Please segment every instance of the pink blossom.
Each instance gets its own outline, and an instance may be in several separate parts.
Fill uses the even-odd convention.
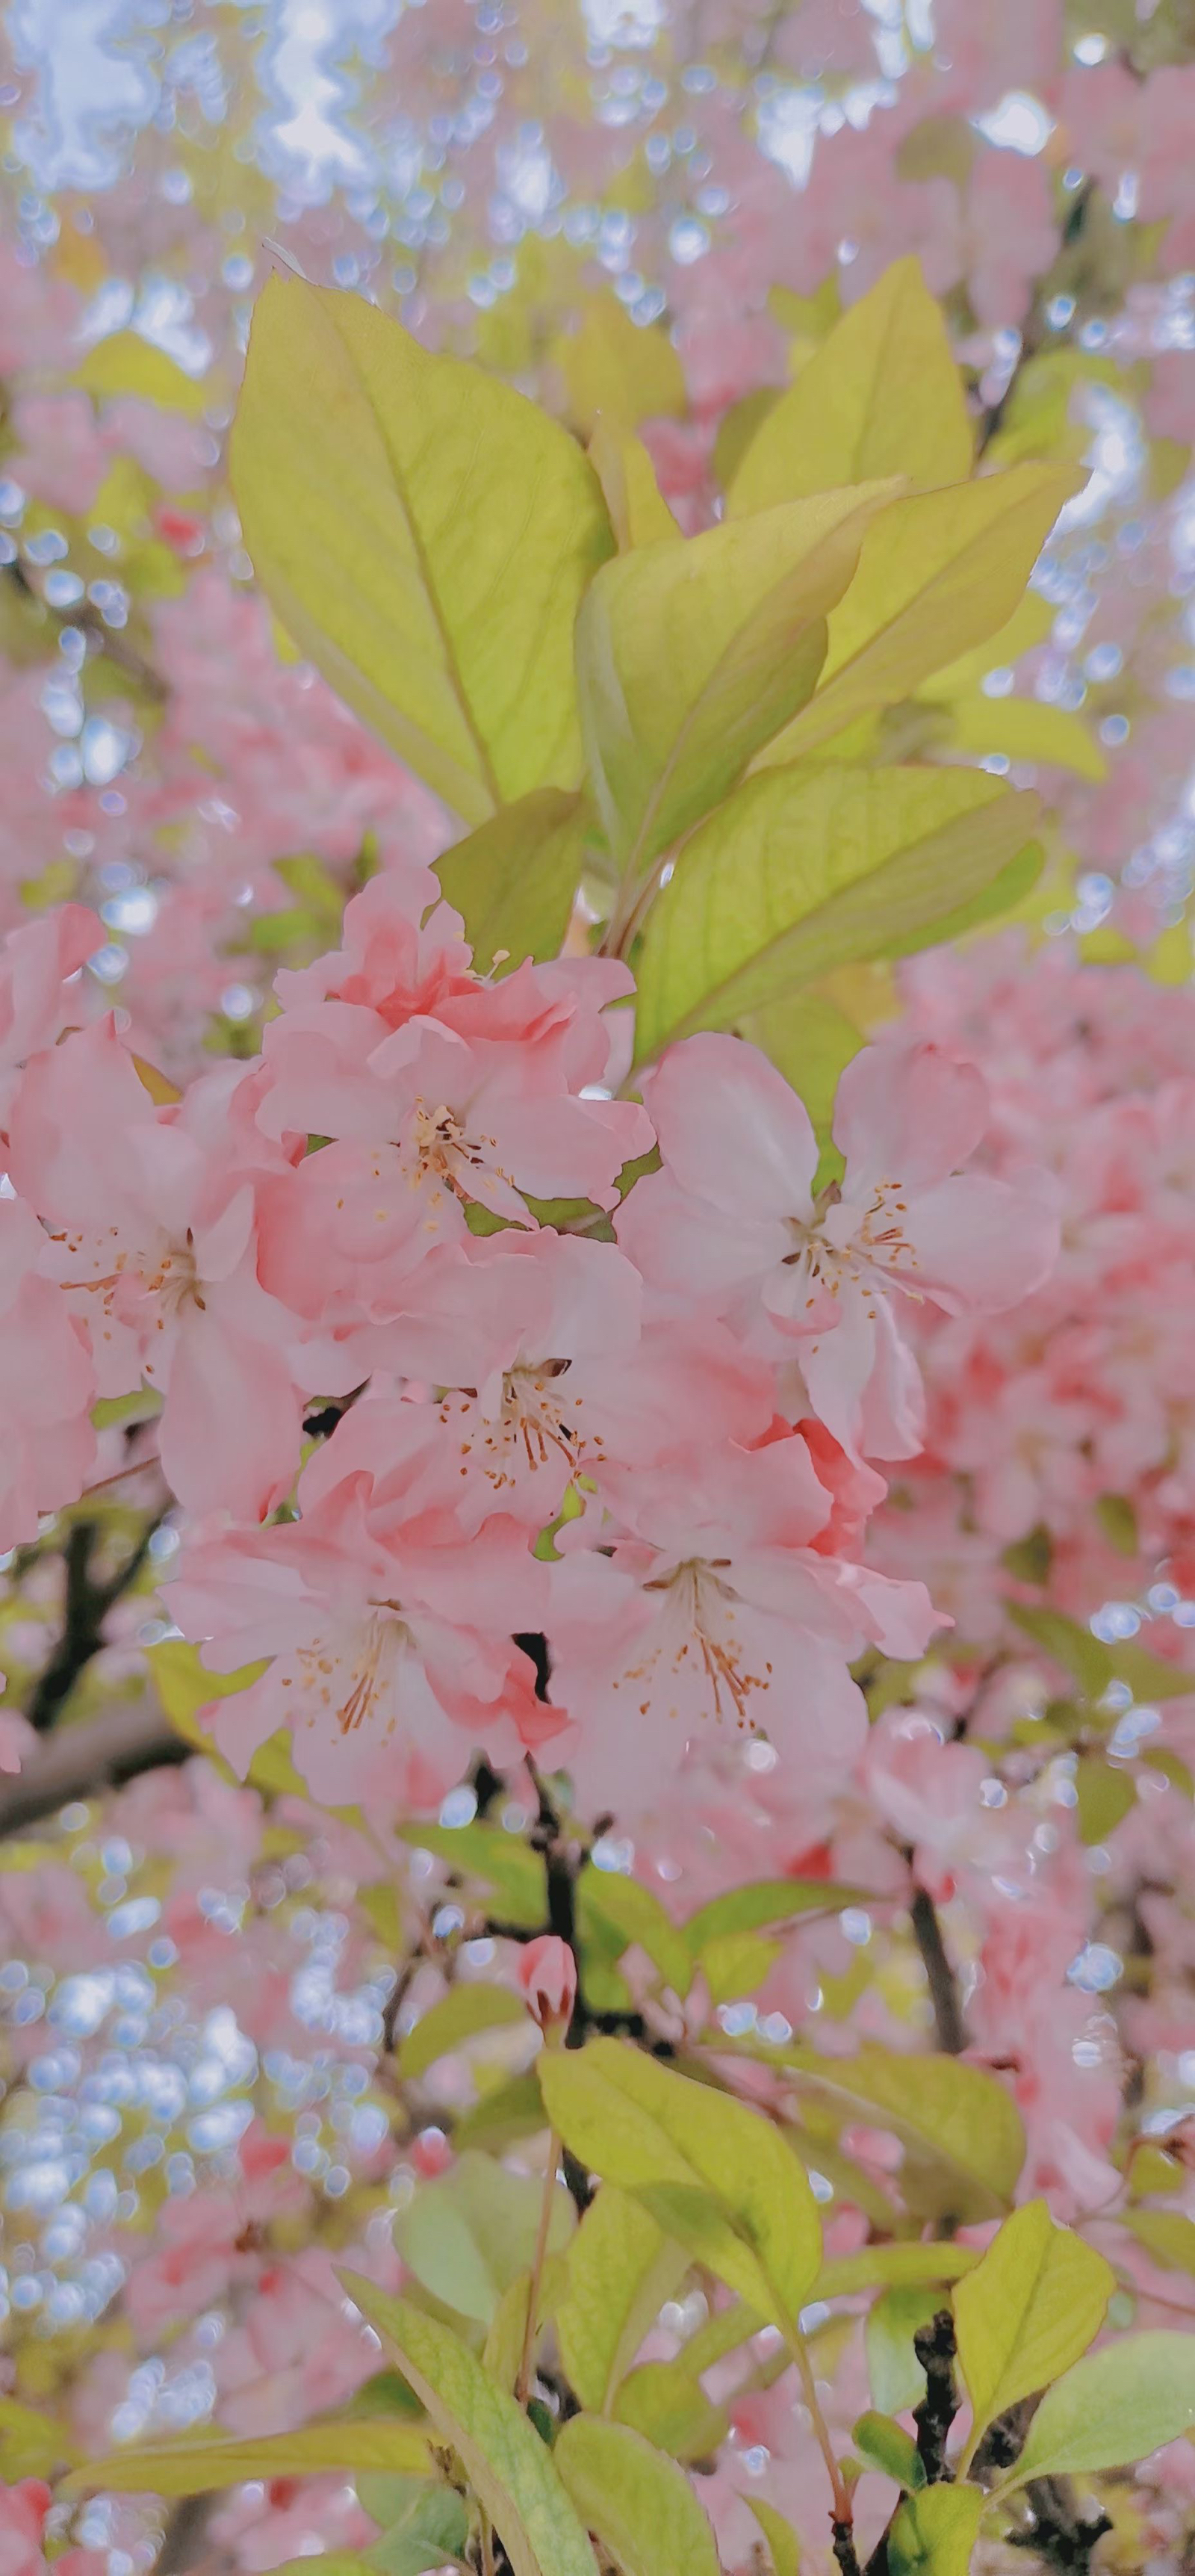
[[[0,1455],[0,1549],[25,1543],[35,1537],[39,1515],[76,1500],[96,1460],[96,1439],[89,1415],[96,1384],[84,1327],[69,1314],[60,1293],[39,1271],[44,1238],[28,1205],[11,1197],[0,1200],[0,1399],[6,1434]]]
[[[517,1974],[531,2014],[550,2043],[560,2041],[568,2029],[576,1999],[577,1985],[576,1961],[569,1945],[555,1936],[544,1936],[526,1945],[520,1952]]]

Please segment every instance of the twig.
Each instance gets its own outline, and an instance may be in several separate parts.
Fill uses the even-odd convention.
[[[926,2395],[914,2412],[918,2452],[929,2484],[948,2481],[952,2474],[946,2460],[946,2444],[958,2405],[953,2368],[956,2346],[953,2318],[949,2310],[941,2310],[930,2322],[913,2333],[914,2351],[926,2374]]]
[[[218,2500],[217,2491],[209,2491],[180,2499],[169,2515],[153,2568],[153,2576],[182,2576],[193,2564],[198,2551],[202,2547],[213,2508]]]
[[[136,1543],[111,1577],[97,1584],[90,1573],[92,1556],[100,1524],[86,1519],[75,1522],[68,1532],[64,1553],[66,1588],[64,1628],[60,1640],[32,1692],[26,1714],[33,1729],[40,1734],[51,1729],[83,1669],[103,1644],[103,1623],[114,1604],[135,1581],[163,1515],[159,1513],[149,1519]]]
[[[910,1920],[915,1940],[925,1969],[933,2012],[937,2045],[941,2053],[960,2055],[967,2045],[967,2036],[956,1979],[945,1945],[939,1919],[932,1899],[923,1887],[915,1885],[910,1906]]]

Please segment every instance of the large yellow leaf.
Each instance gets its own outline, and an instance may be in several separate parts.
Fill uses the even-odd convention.
[[[879,476],[902,475],[919,487],[960,482],[972,468],[973,436],[962,385],[939,304],[926,287],[917,257],[897,260],[836,325],[762,423],[731,482],[727,509],[735,516],[840,484]]]
[[[274,278],[255,307],[244,385],[231,442],[231,471],[247,547],[282,622],[344,698],[470,824],[539,786],[577,786],[582,765],[570,665],[573,622],[584,587],[613,544],[596,475],[568,432],[501,382],[454,358],[430,354],[362,297]]]
[[[685,2472],[633,2429],[583,2413],[571,2419],[560,2432],[553,2452],[554,2462],[580,2516],[623,2576],[720,2576],[720,2564],[710,2525]]]
[[[409,2304],[393,2298],[357,2274],[344,2273],[344,2287],[391,2349],[441,2438],[457,2453],[472,2487],[500,2538],[515,2576],[596,2576],[593,2552],[545,2444],[514,2399],[488,2377],[481,2363],[448,2329]]]
[[[830,642],[821,682],[815,696],[759,759],[761,767],[791,761],[831,740],[865,713],[911,696],[929,676],[1002,628],[1010,619],[1058,512],[1084,479],[1070,470],[1027,463],[1002,474],[897,499],[878,515],[865,538],[856,575],[830,622]]]
[[[887,2561],[891,2576],[967,2576],[985,2500],[979,2487],[938,2484],[903,2498],[887,2537]]]
[[[1053,2381],[1082,2355],[1102,2325],[1116,2276],[1102,2256],[1069,2229],[1054,2224],[1045,2200],[1038,2199],[1017,2210],[1004,2222],[979,2264],[955,2287],[954,2308],[959,2361],[973,2408],[973,2426],[965,2457],[969,2462],[987,2426],[1007,2409]]]
[[[578,330],[554,340],[549,355],[563,382],[568,418],[582,433],[590,433],[602,418],[634,430],[641,421],[654,417],[683,415],[688,405],[684,368],[664,329],[636,324],[610,288],[586,298]]]
[[[874,485],[834,492],[707,531],[681,545],[668,541],[635,548],[601,570],[577,619],[576,651],[582,725],[596,798],[615,857],[633,883],[647,862],[726,795],[755,753],[783,728],[814,687],[826,648],[825,615],[852,579],[866,528],[892,487]]]
[[[1001,2214],[1009,2205],[1025,2157],[1024,2129],[1015,2104],[995,2075],[946,2055],[907,2055],[868,2045],[848,2057],[828,2058],[805,2046],[771,2046],[755,2038],[725,2044],[729,2053],[748,2055],[791,2074],[799,2090],[843,2127],[860,2123],[890,2130],[905,2148],[898,2184],[907,2202],[919,2215],[941,2213],[965,2221]],[[906,2274],[872,2271],[868,2278],[910,2277]]]
[[[1012,794],[984,772],[909,768],[855,771],[828,766],[813,772],[769,772],[749,780],[689,840],[672,880],[653,905],[638,961],[637,1055],[641,1061],[698,1027],[730,1027],[852,959],[918,945],[936,920],[952,925],[960,907],[978,902],[1029,840],[1037,814],[1036,798]]]

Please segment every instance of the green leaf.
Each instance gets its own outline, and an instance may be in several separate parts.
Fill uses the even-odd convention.
[[[455,2124],[453,2135],[458,2152],[468,2148],[483,2148],[494,2154],[500,2154],[517,2142],[544,2130],[545,2118],[536,2074],[529,2070],[486,2091]]]
[[[1136,1556],[1140,1547],[1140,1535],[1136,1512],[1131,1499],[1122,1494],[1108,1492],[1099,1497],[1096,1504],[1096,1517],[1103,1535],[1118,1552],[1127,1556]]]
[[[505,2291],[518,2274],[531,2266],[542,2201],[540,2178],[512,2172],[492,2158],[475,2150],[463,2153],[440,2179],[423,2185],[395,2219],[394,2240],[404,2262],[424,2288],[456,2313],[488,2326]],[[556,2184],[548,2240],[549,2250],[559,2252],[567,2245],[576,2225],[574,2206],[564,2184]]]
[[[1018,907],[1033,890],[1043,873],[1046,855],[1041,841],[1030,840],[973,896],[930,921],[888,941],[883,953],[889,962],[935,946],[953,943]]]
[[[783,1941],[770,1940],[758,1932],[740,1931],[717,1935],[703,1946],[700,1964],[711,2002],[716,2006],[757,1993],[784,1950]]]
[[[681,2001],[687,1995],[692,1977],[692,1961],[685,1935],[674,1923],[654,1891],[626,1875],[589,1868],[583,1873],[578,1886],[578,1917],[583,1936],[598,1924],[614,1936],[617,1946],[613,1955],[620,1957],[634,1944],[643,1950]]]
[[[528,2270],[519,2273],[504,2292],[488,2328],[482,2354],[483,2364],[489,2376],[505,2389],[514,2390],[522,2355],[531,2287],[531,2274]],[[540,2329],[550,2297],[545,2288],[551,2274],[558,2272],[560,2262],[557,2258],[544,2266],[537,2306],[536,2331]]]
[[[292,2432],[240,2439],[209,2430],[185,2442],[156,2445],[128,2445],[74,2468],[62,2492],[76,2494],[107,2489],[122,2493],[151,2493],[166,2497],[184,2497],[250,2481],[342,2471],[372,2470],[419,2474],[430,2469],[430,2457],[425,2435],[393,2417],[375,2421],[346,2419],[341,2421],[312,2423]]]
[[[637,883],[647,863],[725,796],[753,757],[810,697],[825,657],[827,611],[844,592],[858,561],[864,530],[890,487],[835,492],[731,525],[717,525],[679,546],[670,541],[634,548],[603,568],[583,603],[577,624],[576,656],[582,727],[596,799],[615,858],[631,884]]]
[[[1195,2277],[1195,2221],[1180,2212],[1137,2208],[1120,2214],[1120,2222],[1142,2245],[1152,2259],[1167,2268],[1178,2269]],[[3,2415],[0,2411],[0,2458],[2,2458]]]
[[[829,1137],[839,1077],[865,1042],[863,1030],[826,995],[799,989],[744,1017],[740,1033],[769,1057],[803,1101],[819,1141],[825,1144]]]
[[[821,2231],[815,2202],[802,2170],[780,2134],[765,2117],[711,2087],[676,2074],[624,2042],[601,2038],[577,2053],[544,2053],[539,2062],[540,2083],[553,2125],[583,2162],[620,2188],[642,2196],[661,2225],[745,2298],[748,2304],[789,2335],[820,2265]]]
[[[376,2570],[371,2559],[358,2552],[345,2550],[320,2553],[320,2576],[376,2576]],[[282,2563],[282,2567],[272,2572],[272,2576],[310,2576],[310,2559],[305,2556]]]
[[[531,1850],[522,1838],[479,1820],[458,1829],[420,1821],[403,1822],[397,1829],[401,1839],[446,1861],[455,1874],[488,1888],[498,1901],[495,1910],[522,1929],[537,1930],[546,1924],[547,1910],[546,1875],[542,1856]]]
[[[1082,1756],[1076,1764],[1074,1776],[1077,1804],[1077,1817],[1080,1839],[1086,1845],[1101,1845],[1136,1804],[1136,1790],[1132,1775],[1097,1756]]]
[[[919,2328],[929,2323],[945,2303],[940,2286],[924,2284],[888,2288],[872,2305],[867,2314],[864,2335],[870,2386],[875,2406],[889,2414],[903,2413],[919,2404],[926,2391],[925,2371],[914,2350],[914,2335]]]
[[[931,675],[1004,625],[1018,605],[1035,561],[1064,503],[1080,487],[1083,477],[1067,468],[1027,464],[968,482],[895,500],[877,517],[865,536],[857,574],[830,622],[830,644],[820,687],[808,705],[762,757],[766,766],[792,761],[828,742],[867,712],[905,700]]]
[[[960,375],[950,347],[941,307],[926,286],[917,257],[896,260],[862,299],[847,310],[765,418],[739,466],[728,495],[728,511],[734,516],[848,481],[898,474],[923,487],[963,481],[971,469],[974,442]]]
[[[51,2479],[61,2467],[75,2464],[80,2458],[79,2450],[53,2415],[25,2405],[10,2397],[0,2397],[0,2483],[13,2486],[26,2477]]]
[[[347,2292],[394,2353],[441,2438],[456,2451],[478,2499],[499,2534],[515,2576],[596,2576],[592,2550],[555,2468],[551,2453],[510,2395],[489,2380],[481,2364],[448,2329],[353,2273],[341,2275]]]
[[[887,2536],[889,2576],[966,2576],[986,2499],[981,2490],[973,2486],[937,2484],[903,2499]]]
[[[554,2322],[567,2377],[585,2409],[605,2412],[665,2301],[673,2295],[689,2265],[685,2250],[667,2238],[649,2213],[633,2198],[605,2182],[584,2214],[566,2255],[565,2287]]]
[[[1011,760],[1059,768],[1099,785],[1107,775],[1109,761],[1095,736],[1079,716],[1059,707],[1020,697],[993,698],[978,694],[951,702],[950,740],[954,746],[981,758],[1002,752]]]
[[[710,1941],[735,1933],[783,1925],[810,1914],[833,1912],[871,1901],[865,1890],[816,1879],[784,1878],[747,1883],[707,1901],[687,1918],[682,1934],[695,1961]]]
[[[800,2548],[797,2536],[790,2523],[773,2507],[761,2498],[748,2497],[746,2500],[766,2539],[771,2559],[773,2576],[800,2576]]]
[[[583,2414],[564,2424],[554,2448],[554,2461],[582,2520],[625,2576],[720,2576],[719,2560],[710,2525],[683,2470],[628,2427]]]
[[[820,2272],[814,2294],[819,2299],[850,2295],[875,2285],[901,2289],[933,2283],[949,2283],[961,2277],[981,2259],[978,2250],[955,2242],[878,2244],[863,2247],[856,2253],[830,2259]]]
[[[855,2448],[865,2465],[895,2480],[904,2490],[917,2490],[925,2486],[925,2470],[913,2438],[890,2414],[867,2409],[854,2425],[852,2439]]]
[[[748,781],[689,841],[672,880],[652,906],[639,957],[638,1054],[642,1061],[697,1027],[728,1027],[852,959],[877,957],[930,931],[933,924],[988,888],[1031,837],[1037,814],[1036,798],[1011,793],[985,773],[896,767],[871,771],[829,767],[816,771],[770,771]]]
[[[1025,2155],[1024,2131],[1016,2106],[997,2078],[952,2056],[903,2055],[868,2045],[849,2058],[827,2059],[810,2049],[783,2047],[772,2050],[756,2040],[746,2052],[791,2070],[799,2086],[836,2113],[844,2124],[860,2121],[890,2130],[906,2148],[899,2179],[906,2202],[919,2215],[946,2214],[961,2222],[1000,2214],[1010,2204]]]
[[[612,2408],[615,2418],[643,2435],[654,2447],[685,2463],[713,2459],[729,2431],[729,2417],[726,2409],[711,2402],[684,2354],[671,2362],[648,2362],[633,2369],[620,2385]]]
[[[162,349],[133,330],[119,330],[94,343],[74,372],[73,382],[99,399],[132,395],[165,409],[199,420],[213,402],[212,376],[191,377]]]
[[[471,2521],[466,2501],[454,2488],[425,2481],[411,2484],[401,2508],[386,2517],[381,2537],[370,2546],[368,2565],[378,2576],[428,2576],[448,2563],[463,2560]],[[384,2519],[377,2509],[380,2496],[372,2503],[364,2493],[360,2500],[377,2521]],[[303,2576],[310,2576],[309,2566],[303,2568]]]
[[[1010,1602],[1007,1607],[1014,1621],[1038,1646],[1072,1675],[1087,1698],[1098,1700],[1111,1677],[1111,1649],[1091,1634],[1090,1630],[1050,1607],[1039,1607]]]
[[[1195,2339],[1181,2332],[1158,2330],[1124,2338],[1079,2361],[1047,2391],[1033,2418],[1020,2456],[1002,2484],[1002,2491],[1040,2477],[1088,2474],[1134,2463],[1195,2428]]]
[[[454,1986],[423,2014],[412,2030],[403,2037],[397,2050],[397,2072],[403,2081],[418,2079],[440,2058],[451,2053],[482,2032],[505,2026],[528,2025],[528,2016],[522,1998],[508,1989],[479,1983]]]
[[[529,957],[538,960],[556,957],[563,943],[583,862],[586,828],[580,797],[545,787],[505,807],[442,855],[436,864],[445,898],[462,914],[479,971],[488,971],[497,952],[507,952],[499,972],[509,971]]]
[[[569,434],[501,381],[453,357],[431,354],[364,298],[274,276],[255,305],[245,379],[231,440],[231,475],[247,548],[282,623],[343,697],[470,824],[543,785],[573,789],[581,778],[581,752],[571,668],[572,630],[581,595],[613,544],[597,478]]]
[[[1195,1688],[1191,1674],[1175,1663],[1154,1654],[1135,1640],[1125,1640],[1107,1648],[1112,1678],[1127,1684],[1139,1702],[1190,1696]]]
[[[973,2425],[965,2456],[969,2461],[988,2425],[1008,2408],[1057,2379],[1087,2349],[1103,2322],[1116,2277],[1104,2258],[1069,2229],[1055,2225],[1045,2201],[1040,2198],[1018,2209],[1004,2222],[980,2262],[955,2288],[954,2309],[959,2361],[973,2408]]]

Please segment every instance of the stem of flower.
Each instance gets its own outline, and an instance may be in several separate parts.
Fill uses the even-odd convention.
[[[816,2390],[813,2368],[805,2341],[794,2325],[786,2338],[801,2379],[804,2401],[811,2418],[813,2430],[824,2460],[831,2485],[834,2524],[849,2533],[853,2524],[853,2508],[850,2493],[843,2478]]]
[[[522,2406],[526,2404],[531,2384],[540,2292],[562,2145],[560,2137],[554,2129],[550,2136],[543,2191],[529,2286],[527,2314],[520,2362],[515,2391],[517,2402]]]

